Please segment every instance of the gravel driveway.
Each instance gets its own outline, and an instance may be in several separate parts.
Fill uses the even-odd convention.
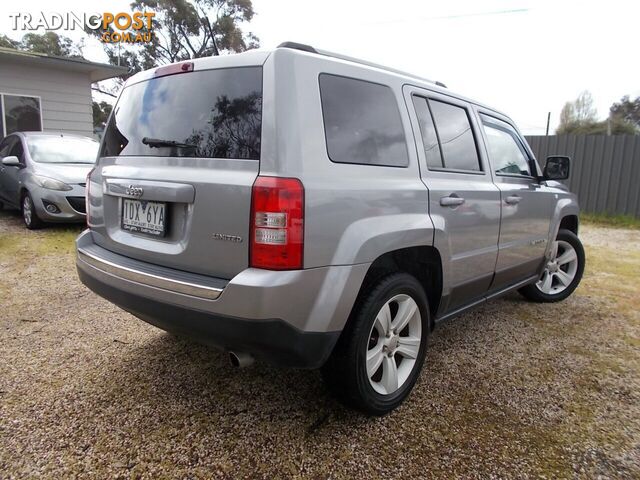
[[[130,316],[87,290],[76,279],[72,241],[81,228],[55,227],[32,233],[21,228],[18,215],[5,211],[0,212],[0,477],[169,478],[385,478],[592,477],[640,478],[640,232],[585,226],[580,233],[587,247],[587,271],[582,285],[568,301],[553,305],[535,305],[514,294],[440,326],[432,337],[424,371],[412,395],[399,410],[383,418],[367,418],[343,408],[326,394],[319,373],[285,370],[259,364],[240,370],[231,369],[224,354],[171,336]]]

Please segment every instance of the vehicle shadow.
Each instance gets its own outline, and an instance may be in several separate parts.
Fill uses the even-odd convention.
[[[196,415],[214,429],[239,416],[254,422],[270,422],[268,431],[277,432],[278,428],[293,429],[304,436],[315,434],[329,423],[341,429],[366,427],[374,420],[344,407],[331,396],[323,382],[319,371],[295,370],[275,367],[259,362],[242,369],[231,367],[227,353],[161,332],[134,346],[122,345],[127,351],[119,352],[107,378],[100,379],[97,383],[106,389],[103,394],[114,399],[128,398],[131,404],[122,408],[137,408],[157,412],[170,422]],[[464,355],[467,348],[487,350],[480,342],[488,322],[492,323],[494,328],[509,330],[508,318],[497,319],[493,313],[503,308],[516,309],[526,303],[515,293],[439,326],[432,336],[426,362],[427,366],[412,395],[418,406],[448,401],[449,380],[446,374],[451,356]],[[383,418],[411,415],[416,405],[411,400],[391,415]],[[142,419],[139,429],[154,428],[155,420]],[[129,395],[121,395],[123,386],[130,390]]]
[[[242,415],[257,418],[268,418],[270,422],[290,422],[296,418],[311,431],[318,427],[322,419],[330,414],[347,413],[328,393],[319,372],[281,368],[258,362],[242,369],[231,366],[227,353],[168,333],[159,332],[142,344],[132,348],[118,358],[110,372],[111,377],[100,381],[103,386],[115,386],[115,392],[104,392],[120,400],[123,396],[118,392],[123,384],[132,389],[131,397],[139,405],[143,405],[154,411],[165,411],[172,418],[188,417],[196,413],[216,424],[230,418]]]

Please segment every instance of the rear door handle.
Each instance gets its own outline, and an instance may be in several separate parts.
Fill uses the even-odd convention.
[[[519,203],[522,199],[523,198],[517,195],[511,195],[506,197],[505,202],[510,205],[515,205]]]
[[[454,194],[450,195],[452,196],[442,197],[440,200],[440,205],[442,206],[449,207],[453,207],[461,205],[465,202],[465,199]]]

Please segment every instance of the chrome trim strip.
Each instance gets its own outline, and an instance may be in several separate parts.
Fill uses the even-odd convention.
[[[152,200],[161,202],[184,203],[193,203],[195,198],[195,190],[193,185],[187,184],[168,182],[128,179],[108,178],[103,178],[103,191],[109,195],[128,198],[143,199]],[[131,188],[143,190],[139,195],[131,194],[138,192],[126,191]],[[106,170],[110,167],[104,167],[103,176],[104,177]]]
[[[78,250],[78,259],[91,266],[106,273],[114,275],[124,279],[132,281],[174,292],[209,299],[217,299],[224,289],[205,286],[172,279],[121,266],[99,258],[82,250]]]

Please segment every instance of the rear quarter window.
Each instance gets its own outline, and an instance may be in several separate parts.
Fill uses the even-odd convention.
[[[262,112],[262,67],[242,67],[188,72],[155,78],[127,86],[123,91],[109,120],[101,148],[101,156],[148,156],[199,157],[258,160],[260,156]],[[161,144],[150,140],[167,140],[167,144]]]
[[[401,167],[406,167],[409,163],[406,139],[402,124],[398,105],[392,90],[387,86],[356,79],[328,74],[320,74],[319,81],[324,125],[328,155],[331,161],[341,163]]]

